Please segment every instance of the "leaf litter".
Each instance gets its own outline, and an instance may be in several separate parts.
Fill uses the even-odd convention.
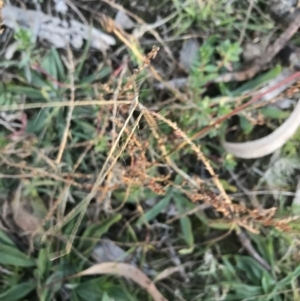
[[[123,263],[118,263],[102,263],[94,265],[89,268],[78,273],[72,276],[74,278],[91,275],[107,274],[119,276],[122,276],[133,281],[146,290],[152,297],[156,301],[168,301],[157,289],[155,285],[142,271],[135,267],[129,264]]]
[[[57,48],[66,48],[69,43],[76,49],[82,48],[84,40],[88,40],[91,36],[91,47],[101,51],[107,51],[111,46],[116,44],[115,38],[95,28],[90,27],[72,19],[68,22],[64,21],[57,17],[50,16],[38,11],[32,10],[27,10],[6,4],[2,10],[3,24],[17,31],[19,27],[26,29],[31,29],[35,37],[47,41]]]

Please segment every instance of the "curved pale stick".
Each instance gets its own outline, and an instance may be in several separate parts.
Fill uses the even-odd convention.
[[[295,133],[300,125],[300,102],[299,100],[296,106],[293,111],[283,124],[280,126],[273,132],[269,135],[263,138],[247,142],[241,143],[233,143],[224,141],[223,146],[227,152],[232,154],[236,157],[246,159],[253,159],[263,157],[272,153],[282,147]]]

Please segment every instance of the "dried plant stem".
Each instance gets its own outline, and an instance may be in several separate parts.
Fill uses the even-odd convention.
[[[143,62],[145,60],[144,55],[141,54],[136,45],[136,43],[132,43],[129,41],[133,41],[132,36],[124,32],[121,28],[117,28],[114,23],[114,21],[106,16],[104,16],[100,14],[98,14],[100,19],[100,23],[109,31],[107,32],[112,32],[131,50],[137,58]],[[162,83],[180,100],[184,102],[186,101],[186,97],[171,85],[170,85],[164,81],[162,77],[161,77],[153,66],[149,65],[148,67],[155,79]]]
[[[71,51],[69,47],[68,48],[68,54],[69,66],[70,84],[71,96],[70,105],[66,120],[66,124],[63,135],[58,154],[56,160],[56,164],[59,164],[63,155],[64,150],[67,143],[67,140],[73,112],[74,108],[75,96],[75,90],[76,92],[74,77],[75,68],[72,51]]]
[[[214,171],[209,162],[201,151],[199,147],[196,146],[194,142],[192,142],[190,138],[180,129],[178,128],[177,124],[171,121],[159,114],[155,112],[148,112],[154,116],[158,119],[164,122],[170,126],[175,131],[176,135],[177,135],[183,138],[186,143],[191,146],[192,149],[196,154],[199,160],[201,160],[212,177],[214,183],[219,190],[224,200],[227,205],[231,205],[231,200],[225,191],[222,185]]]
[[[81,101],[74,101],[73,103],[69,101],[50,102],[48,103],[38,103],[24,104],[16,105],[18,104],[0,106],[0,112],[3,112],[19,110],[26,110],[38,108],[44,108],[63,107],[67,107],[88,106],[96,105],[103,106],[111,106],[115,104],[116,103],[112,100],[108,101],[104,100],[85,100]],[[118,105],[130,105],[132,102],[129,100],[118,100]]]
[[[83,218],[87,208],[91,201],[96,195],[99,186],[101,186],[107,175],[112,169],[121,155],[124,151],[140,120],[143,115],[143,111],[139,116],[131,132],[122,146],[119,152],[114,156],[113,156],[119,144],[119,142],[135,110],[138,105],[138,95],[134,99],[134,105],[130,111],[128,116],[114,144],[113,144],[100,172],[89,194],[76,206],[59,222],[51,229],[48,230],[44,235],[42,239],[44,241],[47,237],[47,236],[56,232],[59,230],[74,217],[79,214],[78,220],[77,220],[72,233],[70,241],[68,241],[65,251],[63,253],[61,252],[55,258],[59,257],[70,252],[74,238],[74,237]]]
[[[158,32],[150,25],[146,23],[145,22],[142,18],[138,17],[137,15],[126,9],[121,5],[116,3],[109,0],[101,0],[109,5],[114,8],[124,12],[130,16],[143,26],[147,26],[148,31],[154,36],[159,43],[163,45],[166,52],[169,56],[174,64],[176,61],[172,52],[167,44],[164,39],[162,39]],[[162,21],[162,23],[171,20],[169,19],[173,17],[177,14],[172,15],[174,16],[169,17],[164,20],[160,20]]]
[[[177,167],[177,166],[169,156],[167,156],[167,151],[164,145],[159,143],[159,146],[166,161],[169,165],[172,168],[180,175],[186,180],[191,183],[194,187],[198,188],[198,186],[196,182],[188,175],[182,170]],[[145,118],[153,134],[153,135],[157,140],[158,142],[160,139],[160,137],[157,131],[158,130],[157,125],[155,120],[149,111],[145,109]]]

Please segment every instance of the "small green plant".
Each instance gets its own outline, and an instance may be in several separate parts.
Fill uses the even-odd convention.
[[[207,0],[203,1],[187,0],[182,1],[178,0],[173,0],[174,7],[178,13],[177,22],[176,20],[175,24],[181,24],[175,29],[177,35],[181,34],[193,25],[197,25],[201,28],[205,23],[205,27],[210,29],[214,29],[219,26],[223,26],[230,25],[237,20],[232,15],[234,11],[231,4],[230,6],[227,2],[223,0],[219,1]],[[175,28],[175,25],[172,26]]]
[[[204,95],[207,91],[207,87],[213,79],[217,77],[224,68],[224,66],[228,66],[239,61],[239,56],[241,52],[241,48],[237,43],[227,40],[220,42],[218,35],[212,35],[203,43],[199,49],[196,60],[193,63],[190,75],[190,85],[196,109],[191,110],[187,110],[181,115],[180,122],[183,128],[187,129],[190,134],[194,132],[196,128],[206,127],[211,121],[211,120],[225,115],[231,111],[233,107],[233,103],[226,102],[219,100],[217,104],[210,95]],[[210,137],[214,137],[219,134],[217,130],[212,130],[210,133]]]
[[[239,57],[242,51],[242,49],[238,43],[225,40],[217,44],[220,37],[215,35],[212,35],[203,43],[199,49],[197,58],[195,61],[190,75],[191,79],[192,87],[199,93],[205,93],[205,86],[212,80],[217,77],[223,67],[228,68],[231,63],[239,62]]]
[[[31,49],[35,46],[34,35],[32,31],[23,29],[24,28],[20,28],[15,32],[14,37],[15,39],[18,43],[18,50],[22,50],[20,51]]]

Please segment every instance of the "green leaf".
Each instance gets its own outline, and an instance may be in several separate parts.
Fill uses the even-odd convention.
[[[53,54],[50,49],[50,52],[46,55],[41,63],[41,67],[46,71],[46,73],[55,79],[57,79],[58,75],[58,70],[57,72],[56,64],[54,59]]]
[[[16,85],[12,85],[11,87],[11,91],[17,94],[22,95],[20,94],[25,94],[28,98],[35,99],[40,101],[45,99],[42,94],[40,90],[30,87]]]
[[[218,72],[219,68],[217,66],[213,65],[206,65],[204,69],[204,71],[211,73],[215,73]]]
[[[11,60],[10,61],[6,61],[0,62],[0,67],[8,68],[13,66],[17,66],[19,63],[19,61],[15,61]]]
[[[229,191],[230,192],[237,192],[237,187],[233,185],[231,185],[228,181],[224,179],[220,179],[220,181],[225,190]]]
[[[194,246],[189,247],[191,248],[187,248],[181,249],[179,250],[179,254],[183,255],[187,255],[192,253],[194,250]]]
[[[229,256],[224,255],[223,257],[222,255],[222,259],[224,266],[224,267],[221,271],[224,276],[226,280],[226,281],[230,281],[234,280],[234,282],[241,282],[237,275],[237,268],[236,270],[232,263],[230,259],[229,261]]]
[[[28,51],[26,51],[22,53],[22,57],[19,63],[19,66],[18,66],[20,69],[26,67],[27,64],[27,67],[30,61],[31,53]]]
[[[36,87],[38,87],[42,89],[43,87],[48,86],[48,83],[43,79],[42,78],[36,71],[31,70],[31,80],[32,84]]]
[[[266,107],[265,107],[259,110],[265,116],[271,118],[280,119],[285,118],[289,116],[289,113],[287,112],[285,112],[278,108],[272,106]]]
[[[195,18],[196,16],[196,12],[194,8],[192,7],[187,6],[182,8],[189,14],[191,18]]]
[[[151,221],[153,219],[165,209],[168,205],[172,197],[172,193],[169,192],[164,198],[163,198],[155,205],[142,216],[137,220],[136,225],[136,226],[140,226],[144,223]]]
[[[117,214],[113,216],[112,216],[101,222],[90,226],[86,229],[81,237],[80,244],[79,242],[78,249],[81,250],[85,250],[85,252],[87,252],[97,244],[102,235],[108,232],[110,227],[122,219],[122,215],[121,214]],[[84,238],[88,238],[89,239],[84,239]]]
[[[232,96],[236,96],[240,95],[244,92],[253,90],[259,86],[261,86],[272,79],[273,79],[278,75],[279,75],[282,69],[280,65],[278,65],[274,67],[274,68],[260,76],[254,79],[249,81],[238,88],[232,92],[231,93]]]
[[[241,54],[242,50],[242,49],[237,41],[233,43],[228,39],[224,41],[216,48],[221,56],[225,61],[226,62],[235,62],[239,61],[239,55]]]
[[[252,241],[254,241],[257,246],[257,250],[264,259],[272,266],[274,266],[275,265],[276,257],[274,254],[274,250],[275,248],[273,243],[274,241],[274,239],[271,234],[266,237],[265,238],[258,235],[249,233],[249,236]]]
[[[290,285],[291,280],[295,277],[299,277],[300,275],[300,266],[298,266],[291,272],[289,272],[289,273],[286,277],[282,279],[277,281],[276,284],[276,289],[279,290],[288,285]]]
[[[79,63],[77,67],[74,76],[75,74],[75,78],[79,78],[83,67],[88,55],[88,52],[90,48],[91,38],[91,33],[89,30],[89,39],[88,39],[83,51],[83,53],[79,61]]]
[[[241,115],[239,117],[240,125],[244,133],[247,134],[251,133],[252,129],[253,131],[254,126],[247,118]]]
[[[230,223],[225,223],[221,221],[219,222],[209,222],[208,226],[215,229],[224,230],[229,230],[232,226],[232,224]]]
[[[24,267],[32,267],[36,265],[36,263],[34,259],[30,258],[25,254],[20,251],[15,247],[10,246],[8,245],[0,244],[0,263],[4,265],[10,265]]]
[[[244,276],[250,280],[252,281],[250,282],[256,285],[260,285],[261,283],[262,275],[265,270],[256,260],[251,257],[247,256],[242,256],[236,255],[234,256],[236,263],[236,268],[237,268],[243,272]]]
[[[105,151],[107,148],[108,147],[109,137],[103,135],[103,136],[95,138],[98,140],[95,143],[95,149],[96,153],[100,153]]]
[[[33,34],[32,30],[20,28],[16,28],[18,29],[15,32],[14,37],[17,41],[22,42],[18,45],[18,49],[22,50],[26,50],[29,49],[32,44],[32,40]]]
[[[43,288],[40,300],[41,299],[40,301],[49,301],[55,299],[53,298],[55,294],[55,293],[59,291],[61,288],[63,284],[62,278],[63,279],[66,275],[61,270],[57,270],[46,279],[44,290]]]
[[[112,69],[109,67],[104,67],[99,71],[98,71],[93,74],[89,76],[84,77],[83,81],[82,79],[80,83],[81,84],[89,84],[95,81],[100,80],[109,75],[110,73],[111,75]]]
[[[229,288],[235,292],[234,297],[235,295],[235,299],[230,299],[226,298],[226,300],[242,300],[245,298],[255,297],[262,294],[262,290],[260,286],[256,286],[245,284],[239,284],[231,282],[227,283]]]
[[[37,261],[37,265],[39,276],[42,280],[45,275],[47,270],[48,264],[47,252],[45,248],[41,248],[39,251],[38,259]]]
[[[273,288],[274,284],[275,286],[275,282],[274,280],[269,273],[264,272],[261,281],[262,286],[264,294],[266,294],[270,293]]]
[[[60,109],[61,108],[42,108],[36,116],[37,117],[32,117],[28,124],[26,132],[30,133],[34,133],[38,135],[39,131],[43,130],[50,124],[54,117],[59,117],[57,116]]]
[[[97,279],[93,280],[95,281],[88,281],[80,283],[80,284],[75,290],[78,295],[79,297],[80,295],[80,300],[85,301],[99,301],[103,295],[103,291],[96,282]]]
[[[4,231],[0,230],[0,246],[3,243],[7,245],[9,245],[13,247],[15,247],[15,244]]]
[[[48,117],[51,110],[51,108],[42,108],[37,115],[38,116],[32,117],[27,127],[27,132],[30,133],[37,133],[44,127],[45,123],[45,122],[48,118],[46,117]]]
[[[185,216],[182,216],[180,219],[181,228],[183,235],[184,238],[189,247],[192,247],[194,244],[194,239],[191,222],[189,217]],[[185,201],[185,197],[183,195],[179,194],[176,193],[174,196],[174,200],[176,204],[176,206],[180,215],[183,215],[186,211],[184,206],[183,205]]]
[[[65,69],[62,63],[62,61],[57,50],[54,48],[51,49],[51,54],[54,62],[55,62],[57,69],[58,79],[60,80],[64,80],[66,75],[65,73]]]
[[[35,289],[36,285],[36,281],[32,279],[28,281],[14,286],[1,294],[0,295],[0,300],[7,301],[16,301],[21,300],[25,297],[32,291]]]
[[[102,297],[101,301],[112,301],[112,300],[107,293],[104,293]]]

